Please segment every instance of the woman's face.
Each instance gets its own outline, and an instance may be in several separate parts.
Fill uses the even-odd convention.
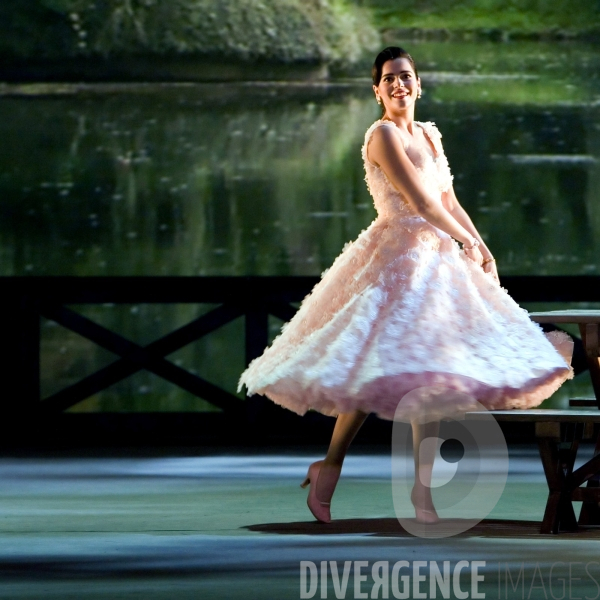
[[[405,58],[397,58],[385,62],[382,69],[382,75],[379,85],[373,87],[377,99],[381,98],[386,113],[390,114],[400,113],[413,106],[419,93],[421,88],[420,79],[416,76],[409,60]]]

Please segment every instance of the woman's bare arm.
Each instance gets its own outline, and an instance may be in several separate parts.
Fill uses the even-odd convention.
[[[496,264],[492,254],[474,225],[468,214],[460,204],[452,187],[442,195],[442,202],[445,208],[454,218],[460,224],[480,242],[479,248],[484,260],[482,264],[484,271],[492,274],[495,279],[499,280]]]
[[[467,246],[471,247],[475,239],[480,239],[462,224],[437,200],[427,193],[420,180],[419,174],[407,155],[398,133],[389,127],[379,127],[374,131],[367,150],[370,161],[379,166],[396,189],[407,199],[414,211],[433,225]]]
[[[443,205],[457,222],[474,237],[479,241],[480,245],[479,247],[484,259],[493,257],[490,251],[476,228],[468,214],[460,204],[452,187],[448,191],[443,194],[442,201]]]

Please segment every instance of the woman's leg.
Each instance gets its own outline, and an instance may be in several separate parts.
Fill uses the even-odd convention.
[[[415,472],[415,483],[411,495],[411,499],[415,508],[417,521],[427,523],[433,523],[439,521],[433,502],[431,494],[431,481],[434,461],[437,449],[437,443],[430,442],[422,443],[428,438],[437,438],[439,434],[440,421],[424,423],[412,422],[413,445]]]
[[[337,418],[327,454],[321,465],[316,491],[317,498],[322,501],[328,502],[331,498],[335,489],[347,451],[352,441],[368,415],[369,414],[356,410],[350,413],[340,414]]]

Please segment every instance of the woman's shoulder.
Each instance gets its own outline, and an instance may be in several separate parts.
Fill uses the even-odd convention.
[[[379,119],[372,124],[367,130],[365,134],[365,139],[362,150],[363,157],[367,162],[371,162],[368,158],[368,149],[375,137],[376,139],[376,143],[378,144],[382,142],[382,136],[386,138],[389,131],[394,136],[398,130],[397,126],[391,121],[383,119]],[[404,139],[402,141],[403,148],[405,146]]]
[[[384,119],[379,119],[373,123],[367,130],[365,134],[365,138],[368,139],[373,133],[375,131],[380,128],[385,128],[396,129],[397,127],[392,121]]]
[[[379,119],[372,124],[367,130],[365,134],[365,145],[368,145],[373,137],[380,137],[382,134],[385,135],[389,132],[393,132],[394,134],[398,132],[398,127],[392,121],[383,119]]]

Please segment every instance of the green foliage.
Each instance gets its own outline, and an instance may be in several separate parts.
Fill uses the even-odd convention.
[[[74,39],[71,29],[61,14],[49,9],[36,0],[1,0],[0,5],[0,56],[36,58],[52,56],[62,56],[69,53],[73,46]]]
[[[359,63],[361,57],[380,47],[380,38],[372,22],[380,29],[408,28],[456,31],[499,31],[508,33],[541,34],[559,31],[574,35],[584,32],[600,31],[600,0],[1,0],[0,5],[0,56],[30,59],[88,56],[193,56],[204,55],[223,59],[268,60],[282,62],[334,63],[348,65]]]
[[[511,31],[542,33],[558,29],[571,32],[588,31],[600,27],[600,3],[596,0],[364,0],[359,4],[374,10],[378,27],[408,27],[457,30],[490,29],[499,29]]]
[[[226,58],[261,59],[281,61],[334,62],[355,63],[367,48],[371,50],[379,44],[379,36],[371,24],[366,11],[344,0],[177,0],[26,0],[22,2],[7,0],[12,8],[3,10],[25,24],[17,34],[3,44],[2,52],[26,57],[39,56],[65,55],[70,56],[97,54],[107,56],[124,54],[153,55],[204,54]],[[38,28],[51,33],[43,47],[28,42],[25,30],[35,39]]]

